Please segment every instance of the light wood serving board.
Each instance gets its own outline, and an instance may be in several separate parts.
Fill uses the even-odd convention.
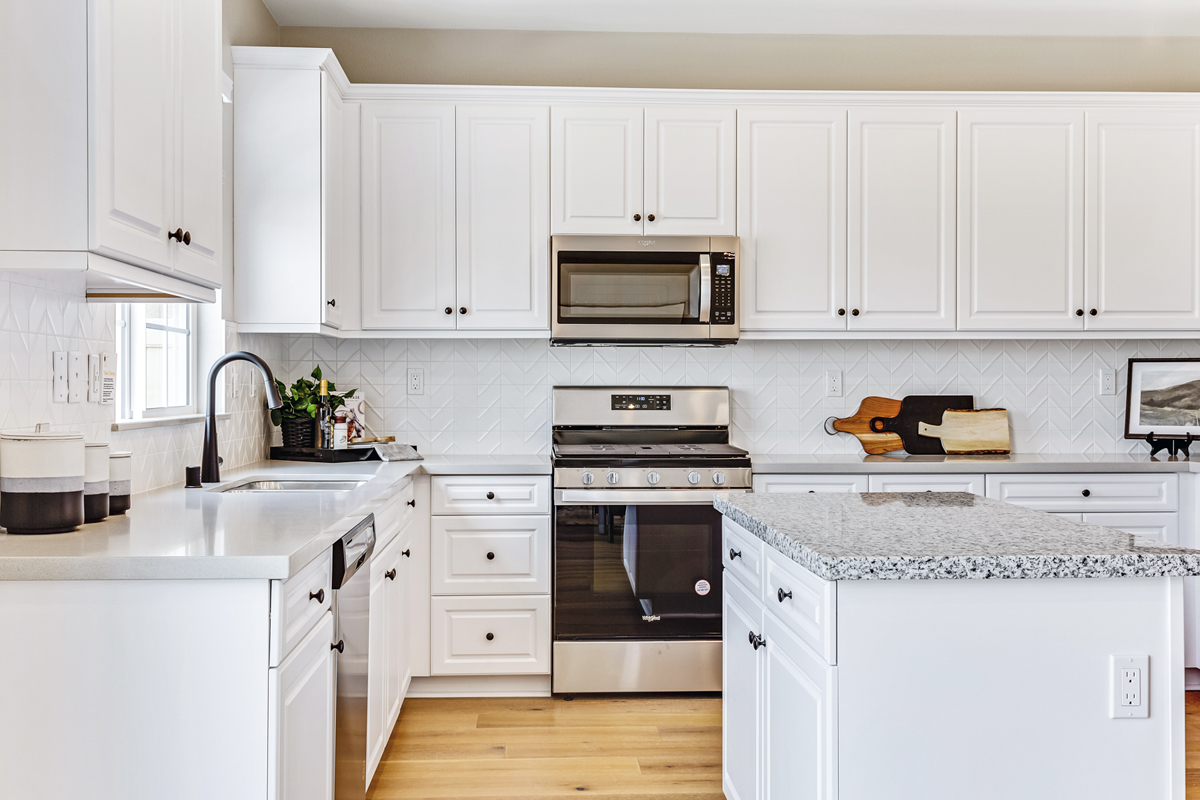
[[[892,432],[875,432],[870,429],[870,420],[878,417],[889,418],[897,415],[901,408],[901,401],[870,395],[862,400],[858,409],[852,416],[835,420],[832,425],[835,430],[855,435],[867,454],[876,455],[903,449],[903,442],[899,434]]]
[[[921,422],[918,426],[918,433],[923,436],[939,438],[946,453],[960,455],[991,454],[1006,454],[1010,452],[1010,441],[1007,410],[1003,409],[983,409],[979,410],[948,410],[944,412],[941,426],[936,426]]]

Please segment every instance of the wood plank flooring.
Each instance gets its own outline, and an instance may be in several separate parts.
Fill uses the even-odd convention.
[[[670,695],[588,695],[567,702],[563,697],[533,698],[408,699],[377,772],[367,800],[578,797],[583,794],[643,800],[721,800],[721,709],[720,696]]]
[[[368,800],[577,797],[584,793],[637,800],[722,800],[720,773],[720,698],[715,696],[611,695],[537,699],[521,698],[409,699],[404,704],[403,712],[380,765]],[[1188,800],[1200,800],[1200,692],[1186,693],[1187,791]]]

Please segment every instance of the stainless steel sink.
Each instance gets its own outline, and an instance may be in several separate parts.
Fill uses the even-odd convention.
[[[347,478],[343,477],[333,478],[308,477],[300,478],[251,479],[215,490],[221,493],[282,492],[347,492],[359,488],[368,481],[364,478]]]

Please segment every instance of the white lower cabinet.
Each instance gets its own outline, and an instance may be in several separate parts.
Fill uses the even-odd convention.
[[[727,800],[756,800],[759,796],[759,773],[762,697],[762,671],[758,652],[749,641],[762,633],[762,605],[737,581],[726,578],[723,587],[723,672],[722,787]],[[725,549],[738,546],[725,533]]]
[[[321,620],[281,664],[268,672],[269,723],[268,728],[268,800],[330,800],[333,796],[336,686],[335,657],[330,645],[334,630],[333,613],[327,610]]]
[[[813,474],[798,475],[778,474],[760,474],[752,476],[752,488],[755,493],[847,492],[860,493],[869,491],[867,475],[835,475]]]
[[[502,674],[544,674],[550,672],[550,621],[551,605],[549,595],[477,597],[436,597],[431,600],[432,613],[431,644],[432,657],[431,675]]]
[[[983,496],[985,492],[985,480],[983,474],[913,475],[870,475],[868,483],[870,492],[963,492]]]
[[[367,771],[368,785],[378,765],[399,714],[410,670],[406,647],[407,607],[407,575],[405,550],[408,542],[407,528],[373,556],[370,568],[370,620],[368,668],[367,741]]]

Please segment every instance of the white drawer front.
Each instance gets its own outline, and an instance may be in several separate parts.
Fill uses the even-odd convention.
[[[434,597],[431,601],[431,675],[472,674],[548,674],[550,670],[550,596],[472,597]]]
[[[914,475],[869,475],[869,492],[963,492],[983,496],[985,492],[985,479],[983,474]]]
[[[786,621],[793,632],[830,664],[836,664],[836,583],[820,579],[770,547],[766,548],[766,577],[763,596],[763,604],[780,618]]]
[[[723,518],[723,531],[724,535],[722,561],[728,572],[734,575],[757,598],[761,596],[763,575],[764,543],[742,527],[728,518]]]
[[[550,513],[550,476],[434,476],[431,483],[432,505],[431,513],[435,515],[492,514],[523,514]]]
[[[478,517],[442,516],[432,519],[431,590],[433,595],[502,594],[536,594],[550,592],[550,520],[548,516]]]
[[[317,623],[323,613],[331,608],[332,596],[332,555],[329,549],[287,581],[271,581],[271,599],[270,666],[278,666],[291,651]]]
[[[752,479],[752,489],[757,493],[847,492],[855,492],[860,493],[868,491],[868,475],[793,475],[755,474]]]
[[[987,475],[987,497],[1044,511],[1059,512],[1119,512],[1178,511],[1178,476],[1174,474],[1048,474],[1044,475]]]
[[[1179,544],[1179,515],[1175,513],[1155,513],[1087,513],[1082,515],[1082,522],[1099,525],[1137,535],[1150,537],[1168,544]]]

